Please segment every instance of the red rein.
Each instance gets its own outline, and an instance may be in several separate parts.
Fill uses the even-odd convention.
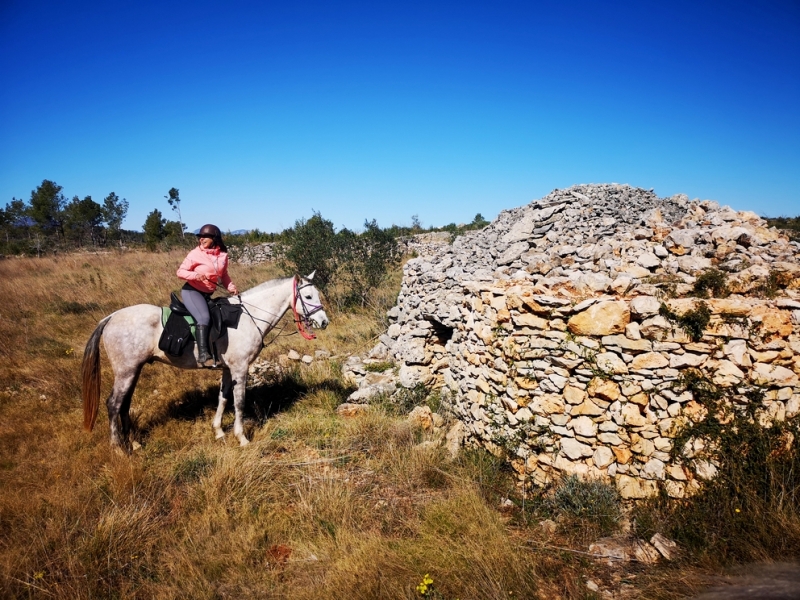
[[[295,276],[293,284],[293,291],[292,308],[295,322],[301,336],[307,340],[312,340],[316,339],[316,335],[312,332],[306,329],[306,322],[305,317],[301,318],[298,313],[296,307],[297,300],[299,296],[297,288],[298,278]]]

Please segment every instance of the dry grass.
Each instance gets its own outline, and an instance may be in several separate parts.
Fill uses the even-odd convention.
[[[349,393],[335,360],[297,369],[268,385],[248,390],[250,446],[240,449],[233,439],[215,441],[211,429],[219,374],[212,372],[182,372],[159,365],[145,367],[133,401],[134,436],[143,446],[130,457],[120,457],[109,448],[107,422],[102,412],[93,434],[82,432],[78,369],[83,346],[99,319],[122,306],[138,303],[164,304],[179,283],[173,274],[183,252],[159,254],[114,254],[0,261],[0,274],[6,285],[0,321],[0,537],[0,596],[12,598],[393,598],[420,598],[415,588],[427,572],[434,578],[430,598],[590,598],[584,579],[611,577],[603,568],[577,554],[541,548],[572,544],[575,539],[547,539],[530,514],[498,509],[501,497],[515,494],[513,485],[501,462],[482,452],[466,452],[456,461],[448,461],[441,450],[420,445],[427,437],[400,417],[379,409],[355,419],[337,418],[334,409]],[[276,357],[291,347],[309,353],[321,348],[339,356],[368,349],[382,330],[381,316],[400,284],[398,272],[375,306],[356,315],[333,314],[331,327],[311,343],[296,336],[278,337],[263,350],[264,357]],[[232,277],[242,289],[279,274],[271,266],[232,266]],[[110,373],[103,357],[103,398],[110,388]],[[676,597],[660,588],[649,597]]]

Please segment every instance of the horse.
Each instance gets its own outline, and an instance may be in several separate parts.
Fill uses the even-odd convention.
[[[197,364],[197,348],[178,357],[167,355],[157,347],[162,330],[162,307],[141,303],[121,309],[102,319],[87,342],[82,363],[82,397],[85,429],[91,433],[97,417],[100,394],[100,341],[101,337],[114,374],[113,388],[106,402],[110,426],[110,441],[112,446],[128,454],[132,451],[128,439],[131,425],[129,413],[132,396],[143,366],[157,361],[183,369],[203,368]],[[249,367],[263,348],[265,335],[274,328],[286,312],[291,308],[299,331],[307,340],[316,338],[310,328],[326,328],[329,322],[320,300],[319,293],[312,283],[314,272],[306,277],[289,277],[264,282],[230,299],[231,304],[241,303],[243,312],[236,329],[228,328],[227,335],[216,342],[222,374],[217,410],[212,425],[217,439],[223,439],[222,418],[228,400],[232,397],[235,411],[234,433],[242,447],[250,443],[244,433],[242,415],[245,404],[245,388]]]

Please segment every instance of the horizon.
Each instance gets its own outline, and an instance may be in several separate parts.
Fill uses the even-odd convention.
[[[358,230],[374,218],[381,227],[408,226],[416,215],[424,228],[470,222],[478,212],[492,222],[500,211],[524,206],[554,190],[587,183],[620,183],[653,190],[661,198],[680,193],[770,217],[799,215],[800,113],[800,4],[787,0],[752,5],[741,1],[697,4],[682,0],[661,7],[627,1],[604,7],[588,1],[541,7],[517,2],[382,6],[364,3],[286,5],[247,2],[223,8],[209,2],[114,4],[14,0],[0,7],[0,137],[0,207],[16,198],[26,200],[44,178],[61,185],[66,198],[91,196],[99,204],[112,191],[131,203],[123,227],[138,232],[154,208],[171,220],[178,220],[164,198],[171,187],[180,189],[182,220],[190,231],[212,221],[224,231],[246,229],[275,234],[318,212],[337,227]]]

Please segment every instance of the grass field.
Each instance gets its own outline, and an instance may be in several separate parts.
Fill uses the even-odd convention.
[[[179,285],[174,272],[184,253],[83,255],[0,261],[5,293],[0,313],[0,592],[3,598],[387,598],[493,599],[526,598],[600,598],[585,586],[588,579],[636,597],[676,598],[693,589],[692,571],[629,565],[611,570],[582,554],[590,542],[606,533],[591,514],[560,509],[543,496],[529,495],[524,506],[503,461],[480,450],[466,450],[454,461],[422,431],[412,426],[387,400],[355,419],[336,416],[335,409],[351,391],[341,375],[341,360],[349,354],[368,351],[384,328],[383,315],[399,290],[399,272],[378,296],[373,307],[354,314],[330,314],[332,325],[311,343],[295,335],[269,339],[261,357],[274,360],[291,348],[305,354],[321,348],[340,358],[294,367],[262,386],[248,389],[248,446],[241,449],[232,434],[218,442],[211,431],[219,374],[211,371],[180,371],[161,365],[146,365],[133,400],[134,439],[142,446],[129,457],[111,451],[104,408],[92,434],[83,431],[78,374],[83,346],[100,318],[123,306],[140,303],[164,304]],[[231,266],[231,275],[241,290],[279,275],[272,266]],[[549,517],[560,523],[556,535],[545,532],[538,522]],[[103,357],[103,399],[111,387],[110,371]],[[227,412],[223,427],[230,430],[233,413]]]

